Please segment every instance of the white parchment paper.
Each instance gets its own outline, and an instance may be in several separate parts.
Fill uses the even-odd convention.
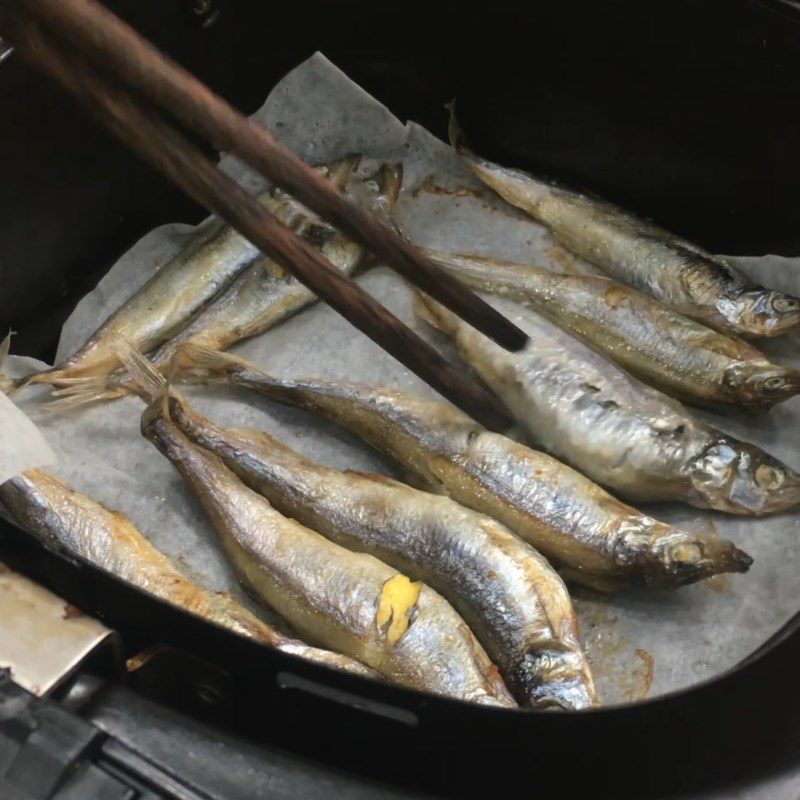
[[[0,391],[0,483],[30,468],[52,465],[56,464],[56,456],[41,432],[15,404]]]
[[[748,575],[718,578],[671,593],[626,592],[608,599],[581,591],[575,595],[584,641],[594,668],[602,701],[610,704],[682,688],[735,665],[762,643],[800,609],[800,514],[745,521],[679,506],[660,506],[647,509],[664,520],[731,538],[756,559]],[[402,162],[406,179],[395,217],[405,233],[420,245],[476,252],[565,271],[593,270],[556,246],[548,231],[494,196],[467,173],[447,146],[413,123],[404,125],[318,53],[291,72],[274,88],[256,118],[302,157],[315,165],[357,151],[370,158]],[[127,514],[153,543],[180,564],[188,575],[211,588],[231,591],[248,604],[215,540],[213,530],[171,466],[138,432],[142,403],[134,397],[57,416],[41,408],[42,389],[22,396],[23,408],[42,429],[61,459],[56,472],[78,489]],[[238,345],[234,351],[279,375],[341,378],[389,385],[428,396],[435,393],[325,305],[317,304],[261,337]],[[320,464],[394,474],[392,466],[350,434],[306,415],[243,392],[194,388],[187,390],[198,409],[221,424],[262,428]],[[96,289],[80,303],[63,329],[58,358],[70,353],[111,313],[186,242],[193,229],[175,224],[151,232],[114,265]],[[759,418],[702,414],[724,431],[754,441],[795,468],[800,466],[800,397]],[[401,318],[429,336],[410,311],[410,293],[402,280],[381,266],[360,277],[359,282]],[[767,256],[738,260],[745,269],[766,284],[800,294],[800,261]],[[800,368],[800,342],[790,339],[768,344],[770,355]],[[231,158],[223,165],[233,175],[255,189],[261,182]],[[6,372],[29,373],[30,364],[11,359]]]

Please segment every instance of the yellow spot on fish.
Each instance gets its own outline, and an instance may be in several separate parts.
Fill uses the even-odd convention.
[[[376,626],[380,629],[386,628],[386,636],[389,644],[394,645],[406,632],[410,624],[410,616],[415,607],[419,597],[421,586],[420,582],[413,582],[403,574],[397,574],[386,582],[382,588],[375,617]]]

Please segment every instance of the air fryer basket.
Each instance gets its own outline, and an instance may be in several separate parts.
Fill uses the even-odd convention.
[[[800,212],[796,176],[800,174],[800,10],[782,0],[675,0],[488,4],[484,9],[457,4],[326,2],[291,4],[219,2],[219,18],[206,28],[197,23],[194,4],[170,0],[116,0],[107,4],[243,110],[252,112],[282,74],[318,48],[397,114],[444,136],[443,102],[457,96],[461,115],[480,150],[499,160],[548,173],[617,201],[716,252],[800,254]],[[682,692],[629,706],[572,714],[511,713],[474,707],[333,673],[239,639],[146,596],[83,562],[46,551],[27,534],[0,522],[0,560],[40,581],[70,602],[121,632],[130,653],[167,640],[177,648],[154,659],[130,678],[136,690],[240,732],[365,775],[458,797],[551,792],[564,797],[584,786],[638,799],[788,768],[800,752],[800,690],[796,676],[800,652],[800,614],[736,670]],[[52,359],[57,332],[73,304],[95,284],[111,262],[147,230],[171,220],[199,221],[205,214],[118,146],[63,95],[12,58],[0,66],[0,231],[0,323],[19,332],[14,351]]]

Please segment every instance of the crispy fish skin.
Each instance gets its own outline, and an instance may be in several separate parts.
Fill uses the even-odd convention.
[[[443,598],[424,584],[415,583],[369,554],[352,553],[275,511],[266,499],[245,486],[218,457],[193,445],[169,418],[165,396],[151,403],[142,419],[142,432],[173,464],[197,496],[214,525],[223,546],[241,576],[256,596],[287,620],[304,638],[368,664],[386,677],[407,687],[483,704],[510,707],[516,706],[492,663],[463,620]]]
[[[503,167],[479,156],[468,148],[453,114],[450,116],[450,138],[452,145],[472,172],[502,197],[550,228],[561,244],[623,283],[650,294],[678,312],[719,330],[748,338],[768,337],[780,334],[800,326],[800,299],[760,286],[728,262],[610,203],[537,178],[521,170]]]
[[[226,349],[236,342],[262,333],[316,300],[316,295],[273,260],[265,259],[247,268],[226,291],[176,336],[162,346],[150,359],[161,371],[167,368],[175,352],[188,343],[220,350]],[[322,255],[345,274],[351,274],[363,263],[366,253],[362,245],[347,238],[336,229],[317,218],[297,202],[282,194],[287,204],[294,203],[290,215],[297,233],[321,251]],[[376,215],[386,215],[391,211],[399,193],[402,176],[400,167],[384,165],[369,182],[375,187],[371,195],[361,190],[363,207]],[[354,183],[352,191],[359,193],[359,186]]]
[[[580,709],[597,705],[591,672],[579,642],[577,621],[564,583],[541,555],[495,520],[461,506],[449,498],[425,493],[382,476],[340,471],[319,466],[260,431],[222,429],[195,412],[177,395],[170,397],[170,417],[193,442],[220,457],[248,486],[265,496],[278,511],[351,550],[367,552],[438,591],[455,606],[495,662],[518,703],[538,708]]]
[[[461,355],[495,391],[515,418],[544,450],[575,467],[588,477],[631,501],[676,501],[741,515],[761,515],[789,509],[800,503],[800,475],[756,447],[727,436],[694,418],[681,404],[640,382],[534,311],[509,303],[502,307],[531,338],[526,348],[516,354],[503,350],[439,304],[418,294],[417,311],[427,320],[454,339]]]
[[[175,353],[187,343],[223,350],[237,342],[263,333],[317,300],[316,295],[275,261],[260,257],[244,269],[226,289],[206,306],[182,329],[147,356],[159,370],[166,372]],[[361,245],[349,239],[282,191],[276,189],[267,203],[268,209],[323,255],[332,264],[346,274],[354,274],[364,263],[368,254]],[[387,220],[397,198],[403,180],[400,166],[384,165],[370,178],[355,180],[352,175],[358,160],[353,157],[333,165],[329,180],[340,189],[347,189],[351,197],[373,215]],[[122,396],[136,390],[136,380],[122,370],[111,377],[101,376],[100,380],[80,382],[56,392],[62,398],[52,403],[52,407],[69,407]]]
[[[160,269],[127,301],[104,322],[82,347],[55,368],[17,381],[17,386],[39,383],[47,383],[66,388],[87,383],[95,392],[120,365],[114,342],[121,337],[142,352],[148,352],[169,339],[246,268],[265,260],[259,250],[230,226],[216,220],[197,234],[192,241]],[[297,214],[298,204],[283,193],[270,188],[258,195],[258,201],[274,214],[288,222]],[[348,156],[340,162],[317,170],[323,174],[340,182],[349,179],[358,162],[358,156]]]
[[[20,524],[48,544],[65,548],[130,583],[164,600],[239,634],[308,660],[361,675],[377,677],[377,673],[358,662],[343,655],[309,646],[278,631],[256,617],[227,594],[207,590],[185,578],[164,554],[154,548],[123,514],[111,511],[95,501],[69,488],[63,481],[41,470],[30,470],[0,485],[0,500]]]
[[[498,434],[488,432],[463,413],[443,403],[385,388],[311,379],[295,380],[276,378],[233,356],[187,347],[182,365],[188,377],[204,380],[217,379],[256,390],[274,400],[310,411],[349,429],[400,463],[428,490],[446,494],[462,504],[493,517],[528,542],[549,559],[565,567],[570,579],[598,589],[638,583],[656,587],[675,587],[700,580],[721,572],[745,572],[753,560],[727,540],[684,532],[650,518],[619,501],[584,476],[551,457]]]
[[[475,288],[525,303],[640,379],[674,397],[697,405],[726,408],[733,407],[762,412],[800,392],[800,372],[771,362],[756,348],[744,341],[713,330],[675,312],[649,295],[602,277],[559,274],[544,269],[473,255],[425,250],[428,255],[452,274]]]

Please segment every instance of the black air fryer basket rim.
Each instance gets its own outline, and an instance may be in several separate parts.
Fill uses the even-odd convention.
[[[176,617],[215,630],[215,637],[223,640],[242,639],[238,635],[170,604],[78,556],[45,546],[30,533],[0,518],[0,545],[6,546],[1,552],[9,565],[49,588],[70,604],[99,619],[124,635],[128,626],[119,613],[121,608],[113,608],[93,591],[94,586],[108,586],[110,581],[119,585],[123,595],[135,597],[138,605],[151,608],[142,618],[157,631],[161,628],[153,620]],[[603,706],[568,713],[579,715],[609,716],[633,706],[647,708],[703,692],[707,687],[723,683],[732,676],[743,673],[769,653],[782,647],[788,640],[800,635],[800,610],[750,654],[730,668],[688,686],[636,701]],[[478,714],[495,715],[521,714],[548,717],[560,712],[538,711],[530,709],[505,709],[473,704],[381,682],[381,689],[396,694],[395,700],[405,708],[409,708],[422,698],[422,706],[434,702],[466,706]],[[375,685],[375,681],[359,676],[341,673],[330,668],[309,662],[298,656],[283,653],[266,645],[247,641],[248,646],[253,646],[292,667],[303,665],[321,679],[335,675],[356,688]],[[149,639],[148,646],[170,645],[169,637],[139,633],[136,640]],[[214,663],[214,648],[194,654]],[[82,581],[70,580],[79,571]]]

